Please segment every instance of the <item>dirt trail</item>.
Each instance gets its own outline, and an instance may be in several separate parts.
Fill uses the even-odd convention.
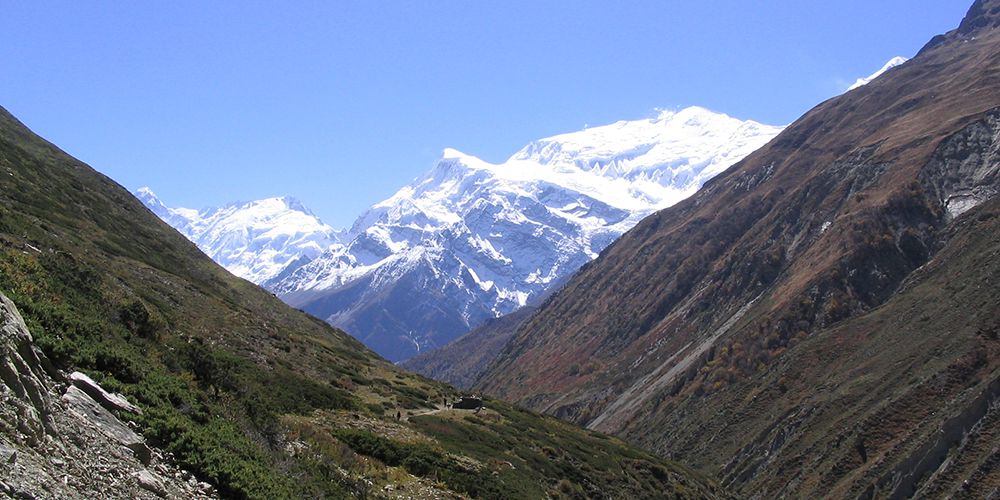
[[[440,405],[436,405],[435,409],[429,409],[416,411],[410,410],[402,414],[401,421],[408,421],[412,417],[435,414],[445,410],[450,409]]]

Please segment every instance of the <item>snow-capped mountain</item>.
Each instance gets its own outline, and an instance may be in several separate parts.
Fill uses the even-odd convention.
[[[869,83],[880,76],[887,71],[908,61],[908,58],[897,56],[891,59],[880,69],[868,77],[863,78],[859,78],[846,90],[850,91],[868,84]]]
[[[150,188],[144,186],[134,193],[149,209],[192,241],[207,255],[234,274],[259,284],[276,276],[293,261],[310,259],[318,256],[338,240],[338,232],[324,223],[297,200],[290,197],[270,198],[256,201],[232,203],[222,207],[199,210],[183,208],[171,208],[164,205]]]
[[[665,111],[650,119],[620,122],[534,141],[501,164],[493,164],[448,148],[430,171],[363,214],[338,242],[313,260],[295,262],[274,279],[262,283],[287,301],[348,331],[394,362],[443,344],[492,317],[509,313],[539,296],[597,256],[599,252],[645,216],[689,196],[708,180],[769,141],[781,128],[737,119],[694,106],[677,112]]]

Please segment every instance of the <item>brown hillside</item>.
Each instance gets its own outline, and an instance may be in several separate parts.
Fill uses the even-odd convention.
[[[991,332],[997,317],[996,288],[984,288],[983,296],[943,307],[946,295],[926,284],[958,279],[964,288],[985,276],[965,271],[996,254],[997,233],[989,200],[999,192],[1000,112],[1000,1],[977,1],[958,29],[933,39],[914,59],[859,89],[824,102],[795,122],[772,142],[705,186],[697,195],[640,223],[589,265],[520,329],[499,359],[481,380],[483,390],[602,430],[618,433],[657,451],[677,455],[724,474],[732,486],[751,492],[808,494],[835,491],[908,493],[915,482],[892,478],[933,472],[940,463],[917,460],[922,437],[980,404],[974,395],[989,389],[997,363],[979,331]],[[839,388],[856,397],[848,406],[825,394]],[[794,401],[761,397],[775,389],[802,397]],[[934,306],[922,323],[914,308],[923,300]],[[955,476],[968,478],[976,466],[969,465]],[[852,439],[864,444],[865,454],[856,453]],[[851,462],[851,453],[867,457],[863,464]],[[924,404],[931,412],[912,412]],[[956,318],[970,321],[957,329]]]

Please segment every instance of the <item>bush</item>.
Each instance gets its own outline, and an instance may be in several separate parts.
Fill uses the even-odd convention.
[[[165,322],[163,318],[156,309],[150,307],[140,299],[136,298],[127,303],[119,313],[119,317],[126,329],[139,336],[148,339],[157,340],[161,331],[165,326]]]

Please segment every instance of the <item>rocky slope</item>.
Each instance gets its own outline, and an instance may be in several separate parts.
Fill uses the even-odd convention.
[[[70,379],[55,369],[34,343],[32,337],[14,304],[6,296],[0,295],[0,394],[0,496],[15,498],[210,498],[216,497],[210,485],[197,481],[191,473],[178,468],[163,451],[147,447],[144,439],[111,412],[137,410],[120,396],[110,395],[80,373]],[[88,392],[107,397],[94,398]]]
[[[0,107],[0,289],[18,309],[31,339],[17,320],[15,336],[4,336],[0,354],[0,441],[4,458],[0,497],[147,497],[145,491],[188,498],[199,491],[237,498],[410,498],[594,496],[611,490],[636,499],[668,493],[690,498],[721,496],[718,487],[700,475],[611,438],[490,400],[479,414],[444,408],[444,401],[458,396],[454,389],[398,369],[343,332],[286,305],[265,290],[224,270],[117,184],[38,137]],[[68,378],[72,388],[60,381],[60,372],[81,372]],[[3,317],[8,327],[15,316],[9,304]]]
[[[293,262],[315,258],[338,241],[338,232],[324,223],[297,200],[291,197],[270,198],[251,202],[238,202],[219,207],[199,210],[167,207],[149,187],[137,189],[134,194],[144,205],[194,243],[212,259],[234,274],[258,284],[274,278]]]
[[[773,141],[706,185],[698,194],[641,222],[577,275],[521,327],[495,364],[483,375],[481,389],[601,430],[616,433],[657,452],[687,459],[722,476],[739,494],[758,497],[831,495],[840,497],[981,496],[1000,486],[994,451],[1000,442],[991,430],[1000,366],[992,343],[998,319],[996,195],[1000,189],[1000,1],[976,1],[958,29],[932,39],[914,58],[861,87],[822,103],[791,125]]]
[[[622,122],[534,141],[499,166],[449,149],[431,171],[364,213],[343,237],[343,242],[317,258],[285,270],[280,277],[263,283],[287,302],[347,330],[383,356],[396,361],[442,345],[489,319],[514,311],[545,293],[555,282],[571,274],[646,215],[692,194],[707,180],[771,139],[780,129],[692,107],[677,112],[663,111],[653,119]]]

